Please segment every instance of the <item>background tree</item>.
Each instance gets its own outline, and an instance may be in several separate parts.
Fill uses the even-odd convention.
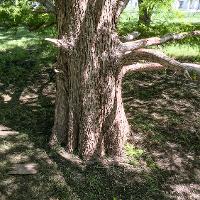
[[[149,26],[152,20],[152,16],[154,13],[155,12],[160,12],[158,11],[165,12],[170,8],[172,8],[172,6],[173,0],[138,0],[139,13],[139,17],[138,24],[142,24],[146,26]]]
[[[0,22],[2,27],[9,28],[16,28],[20,26],[23,26],[28,27],[29,30],[37,30],[41,28],[45,28],[51,26],[55,24],[55,18],[54,1],[52,0],[40,0],[36,1],[30,0],[10,0],[6,1],[4,0],[0,2]]]
[[[178,62],[155,50],[143,48],[153,45],[157,45],[172,40],[178,40],[190,36],[196,36],[200,34],[199,30],[190,33],[174,34],[167,35],[161,38],[158,37],[126,42],[121,42],[116,31],[116,24],[119,16],[128,1],[124,0],[109,0],[83,1],[77,0],[73,1],[61,0],[56,2],[56,6],[58,25],[58,39],[46,39],[55,44],[59,47],[59,52],[56,70],[57,76],[57,91],[55,117],[53,131],[50,143],[53,146],[57,144],[65,144],[67,153],[76,153],[85,160],[107,156],[120,159],[123,155],[123,147],[130,130],[124,110],[121,93],[122,85],[122,79],[125,73],[130,70],[135,71],[161,69],[169,67],[182,73],[186,69],[191,69],[200,70],[200,66],[198,65]]]

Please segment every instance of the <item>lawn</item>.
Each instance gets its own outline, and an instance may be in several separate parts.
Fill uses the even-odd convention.
[[[60,157],[48,147],[48,143],[53,123],[53,118],[55,98],[55,77],[52,66],[56,59],[56,50],[44,40],[44,36],[52,36],[53,32],[37,33],[31,33],[21,27],[17,32],[13,30],[9,31],[0,30],[0,133],[7,128],[10,133],[18,132],[14,135],[0,136],[0,166],[1,174],[0,193],[2,199],[15,200],[68,200],[72,199],[91,200],[124,200],[193,199],[200,199],[200,124],[200,81],[189,80],[183,76],[177,76],[168,70],[155,73],[130,73],[124,78],[123,87],[123,97],[127,116],[132,128],[132,134],[125,148],[130,165],[125,168],[112,166],[92,165],[83,169],[73,165]],[[194,61],[200,60],[198,43],[188,47],[186,43],[174,43],[174,50],[170,45],[163,46],[166,52],[180,59]],[[33,162],[39,165],[38,173],[34,175],[9,175],[10,167],[15,163],[25,163]],[[181,45],[188,51],[177,54],[177,50]]]
[[[119,33],[122,35],[135,31],[141,32],[141,38],[145,37],[160,36],[170,33],[176,33],[189,31],[196,30],[200,30],[200,12],[192,13],[187,12],[171,13],[172,14],[166,13],[158,13],[154,14],[152,18],[152,22],[150,27],[138,26],[137,23],[138,18],[137,13],[129,10],[123,13],[119,22],[118,27]],[[200,62],[200,38],[191,38],[178,42],[170,42],[166,44],[155,47],[163,51],[169,55],[180,60],[187,61],[196,62]]]

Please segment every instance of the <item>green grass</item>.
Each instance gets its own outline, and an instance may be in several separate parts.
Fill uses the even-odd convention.
[[[140,38],[150,37],[157,36],[161,36],[170,33],[186,32],[187,31],[200,30],[200,13],[188,13],[180,12],[175,14],[171,13],[158,13],[154,14],[152,18],[152,22],[150,27],[138,26],[137,22],[138,18],[137,12],[132,11],[127,11],[122,14],[120,21],[118,25],[118,29],[119,33],[123,35],[129,33],[133,31],[139,31],[141,34]],[[200,62],[200,41],[199,37],[195,38],[186,39],[180,42],[170,42],[166,44],[155,47],[163,51],[169,55],[177,59],[186,61],[190,62]]]
[[[20,27],[16,33],[11,30],[7,31],[6,32],[6,36],[4,31],[1,31],[0,36],[1,45],[0,48],[1,51],[5,51],[12,48],[19,47],[25,48],[29,46],[30,45],[32,45],[39,41],[40,38],[36,35],[38,34],[30,33],[28,35],[27,31],[24,30],[26,29],[21,28]]]
[[[128,143],[125,145],[125,150],[128,160],[129,158],[129,163],[135,166],[136,165],[138,165],[141,158],[144,153],[144,150],[143,149],[135,148],[132,144]]]
[[[162,12],[154,13],[152,17],[152,21],[151,24],[154,25],[159,25],[159,24],[164,26],[170,24],[199,24],[200,22],[200,13],[198,12],[188,12],[178,11],[168,12],[164,11]],[[119,30],[120,32],[131,27],[126,27],[129,26],[133,25],[137,25],[138,17],[138,11],[136,10],[125,10],[122,14],[120,18],[119,26]],[[133,26],[132,26],[133,29],[135,27]],[[124,25],[125,23],[126,25],[125,27]]]
[[[196,62],[200,63],[200,45],[198,43],[194,44],[191,45],[186,43],[187,44],[173,43],[172,44],[164,45],[161,47],[158,48],[160,49],[168,55],[182,61],[192,62]]]
[[[186,21],[188,23],[200,23],[200,12],[196,12],[190,13],[191,12],[186,12],[184,15],[184,21]]]

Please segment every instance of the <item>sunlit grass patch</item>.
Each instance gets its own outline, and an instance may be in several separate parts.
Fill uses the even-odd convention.
[[[137,148],[132,145],[133,144],[127,143],[125,146],[125,152],[128,158],[130,164],[135,165],[136,165],[140,162],[139,161],[144,153],[144,150],[142,149]]]
[[[0,45],[0,51],[4,51],[11,48],[20,47],[26,48],[31,45],[36,44],[34,43],[38,41],[38,39],[36,38],[20,38],[22,39],[10,40],[4,41],[3,44]]]
[[[162,47],[162,49],[167,55],[177,58],[175,59],[186,60],[196,62],[200,62],[200,48],[199,44],[192,44],[194,45],[186,44],[182,44],[175,43],[171,44],[165,45]]]
[[[185,20],[189,23],[200,23],[200,12],[190,12],[192,13],[189,12],[187,13],[185,13]]]
[[[12,30],[3,30],[5,29],[0,30],[0,51],[4,51],[8,50],[12,48],[19,47],[24,48],[24,49],[31,45],[36,44],[40,39],[40,38],[37,33],[31,32],[22,27],[16,30],[10,29]]]

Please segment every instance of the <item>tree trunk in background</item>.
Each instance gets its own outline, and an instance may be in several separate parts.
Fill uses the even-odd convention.
[[[138,24],[144,24],[145,26],[149,26],[151,22],[152,11],[151,11],[143,4],[143,0],[139,0],[138,2],[139,12],[139,17]]]
[[[62,143],[66,145],[66,148],[69,153],[76,153],[82,158],[87,160],[102,156],[121,157],[123,154],[123,148],[127,133],[129,132],[129,126],[124,111],[121,94],[122,74],[118,57],[118,51],[119,41],[115,33],[117,0],[60,0],[56,2],[59,34],[59,39],[63,40],[62,47],[59,51],[58,59],[57,90],[55,118],[51,143]]]

